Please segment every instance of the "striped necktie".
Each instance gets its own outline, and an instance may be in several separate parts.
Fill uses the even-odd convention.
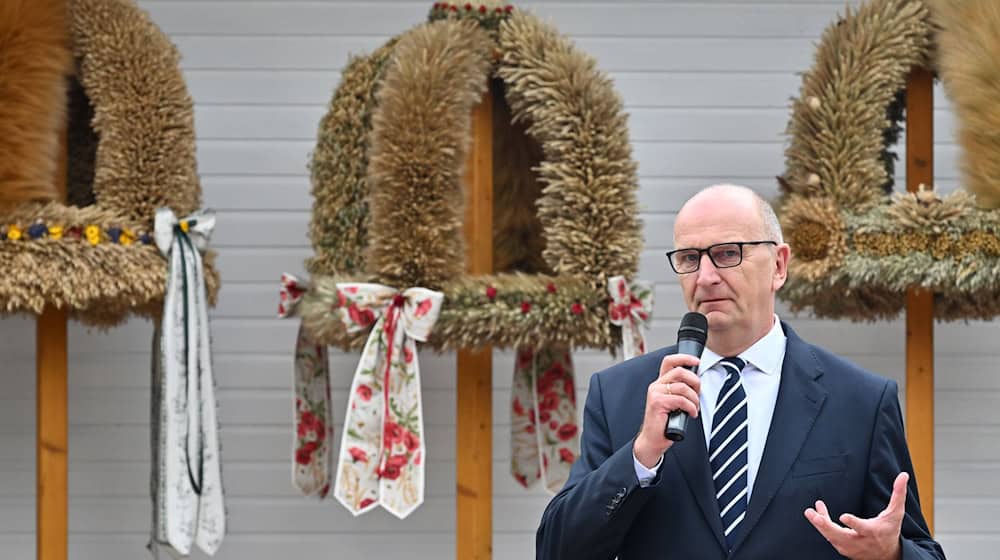
[[[726,541],[731,549],[747,512],[748,474],[748,418],[746,394],[741,383],[740,374],[746,363],[739,357],[723,358],[720,363],[727,376],[718,397],[713,417],[713,423],[709,447],[709,459]]]

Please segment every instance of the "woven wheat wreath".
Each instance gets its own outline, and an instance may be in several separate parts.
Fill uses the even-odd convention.
[[[200,204],[200,187],[196,170],[192,105],[178,66],[179,56],[165,35],[131,2],[124,0],[71,0],[67,16],[58,11],[67,2],[12,0],[5,5],[12,12],[0,22],[0,37],[13,38],[3,46],[7,70],[0,86],[0,161],[0,309],[8,313],[40,313],[46,305],[69,309],[76,320],[106,326],[119,323],[132,313],[156,317],[161,312],[168,264],[153,242],[154,210],[167,206],[180,216],[191,214]],[[68,205],[45,201],[54,199],[58,129],[69,115]],[[206,267],[209,295],[214,301],[218,280],[209,262]],[[76,70],[68,95],[62,77],[69,74],[75,60]],[[15,41],[19,34],[30,35],[24,42]],[[67,24],[72,36],[65,42]]]
[[[789,130],[792,141],[786,152],[786,170],[782,179],[781,219],[796,256],[790,267],[790,280],[781,294],[796,309],[811,308],[817,316],[870,320],[895,317],[903,308],[906,288],[916,286],[931,289],[935,294],[935,317],[945,320],[991,318],[1000,313],[1000,213],[991,209],[1000,206],[1000,104],[1000,56],[1000,42],[995,31],[1000,28],[1000,6],[993,0],[940,1],[874,0],[847,14],[824,32],[813,66],[803,77],[800,97],[794,101]],[[967,190],[940,197],[929,186],[916,193],[893,193],[894,155],[890,151],[900,131],[907,76],[916,67],[934,67],[944,83],[960,125],[963,177]]]
[[[153,318],[155,326],[152,373],[152,473],[153,524],[149,547],[155,555],[188,554],[195,545],[210,554],[218,550],[226,530],[208,326],[207,308],[217,292],[218,277],[203,257],[215,222],[211,212],[197,212],[201,190],[196,172],[192,105],[178,66],[179,57],[173,45],[140,8],[129,0],[6,0],[0,3],[0,310],[7,313],[40,313],[46,307],[65,308],[77,320],[106,327],[135,314]],[[68,170],[59,169],[59,131],[68,118]],[[57,173],[67,173],[68,205],[56,202]],[[74,75],[67,92],[66,76]]]
[[[321,122],[312,167],[314,207],[310,233],[316,255],[306,264],[313,278],[309,284],[284,276],[280,315],[302,317],[296,362],[296,433],[293,470],[294,483],[303,493],[324,496],[334,482],[334,496],[356,515],[380,506],[403,518],[423,500],[424,452],[415,341],[442,350],[489,345],[518,349],[512,404],[512,474],[526,487],[539,480],[552,491],[562,485],[578,452],[578,428],[570,349],[578,346],[612,350],[624,343],[626,357],[642,352],[641,328],[651,313],[651,289],[634,281],[642,242],[635,200],[636,178],[622,102],[595,62],[549,25],[508,5],[435,3],[428,22],[406,32],[367,56],[357,56],[347,65],[326,117]],[[470,114],[489,86],[494,91],[494,265],[497,275],[466,276],[462,230],[464,165],[470,141]],[[333,456],[325,346],[364,350],[352,388],[339,454]]]

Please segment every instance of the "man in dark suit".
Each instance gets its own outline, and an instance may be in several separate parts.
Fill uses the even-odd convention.
[[[930,536],[921,512],[898,401],[897,385],[806,342],[776,316],[774,294],[784,284],[791,255],[771,206],[751,190],[732,185],[718,185],[699,192],[682,207],[675,222],[675,250],[667,254],[670,265],[679,276],[687,308],[707,316],[710,332],[701,359],[674,354],[675,347],[661,349],[602,371],[591,378],[585,410],[581,453],[564,488],[547,506],[537,533],[536,552],[539,560],[750,559],[819,559],[847,557],[855,560],[944,559],[943,550]],[[685,440],[673,444],[662,435],[670,411],[683,410],[691,416]],[[684,367],[699,365],[700,377]]]

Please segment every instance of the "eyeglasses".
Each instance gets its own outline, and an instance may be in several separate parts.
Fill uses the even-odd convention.
[[[777,246],[777,242],[769,240],[765,241],[731,242],[715,244],[703,249],[691,248],[680,249],[667,252],[666,255],[671,266],[676,274],[687,274],[697,271],[700,267],[701,255],[707,253],[715,268],[729,268],[741,265],[743,258],[743,246],[748,245],[770,244]]]

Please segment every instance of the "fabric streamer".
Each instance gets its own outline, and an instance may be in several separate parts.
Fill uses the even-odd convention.
[[[170,209],[162,208],[156,211],[154,232],[157,247],[169,261],[169,274],[162,321],[154,330],[152,373],[152,473],[153,525],[149,548],[155,559],[164,553],[169,557],[190,554],[193,544],[211,556],[219,549],[226,531],[226,517],[221,476],[221,462],[211,357],[206,287],[202,257],[215,223],[214,213],[203,211],[179,220]]]
[[[539,349],[521,347],[517,349],[512,389],[511,433],[511,474],[523,487],[529,488],[539,481],[551,493],[557,492],[567,481],[572,464],[579,454],[579,430],[572,357],[568,347],[550,346]]]
[[[332,479],[332,441],[333,431],[329,363],[327,347],[312,340],[308,335],[301,322],[296,339],[294,363],[294,427],[292,458],[292,484],[305,496],[314,495],[321,499],[327,497]],[[308,284],[287,273],[282,275],[278,313],[279,318],[290,318],[295,316],[297,306],[308,289]]]
[[[440,312],[443,293],[417,287],[401,291],[384,285],[367,283],[338,283],[337,287],[339,303],[338,314],[347,329],[354,332],[371,330],[353,379],[340,449],[334,495],[353,515],[360,515],[380,505],[398,518],[405,518],[421,504],[424,498],[425,470],[426,461],[418,359],[415,341],[426,341]]]
[[[572,465],[579,454],[579,429],[574,380],[574,368],[569,346],[549,345],[542,348],[522,346],[517,349],[512,386],[511,413],[511,474],[524,488],[530,488],[539,480],[547,491],[554,494],[566,483]],[[621,275],[609,278],[608,291],[611,296],[609,307],[609,321],[622,329],[623,352],[626,360],[646,352],[642,327],[648,324],[653,304],[653,295],[651,283],[636,281],[631,284]]]

